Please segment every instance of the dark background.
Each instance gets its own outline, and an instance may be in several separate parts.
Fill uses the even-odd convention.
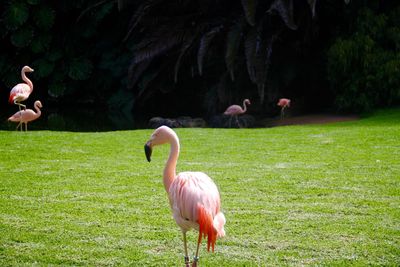
[[[28,74],[34,85],[34,91],[25,103],[31,109],[35,100],[40,99],[44,105],[42,118],[29,127],[35,129],[54,129],[80,131],[96,131],[147,127],[147,121],[153,116],[170,117],[186,116],[201,117],[207,121],[221,113],[231,104],[241,104],[245,97],[252,100],[248,113],[257,118],[279,117],[278,99],[284,97],[292,99],[291,115],[322,112],[341,113],[363,113],[377,108],[400,105],[400,4],[396,1],[285,0],[263,1],[242,0],[198,1],[173,1],[151,0],[147,1],[9,0],[0,3],[0,129],[14,129],[15,125],[7,122],[7,118],[17,111],[17,107],[7,103],[9,92],[14,85],[21,82],[20,72],[23,65],[30,65],[36,72]]]

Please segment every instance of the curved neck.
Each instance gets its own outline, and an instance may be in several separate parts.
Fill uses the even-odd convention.
[[[176,176],[176,166],[179,155],[180,146],[178,137],[175,134],[171,136],[170,145],[170,151],[169,156],[164,169],[163,176],[163,181],[165,189],[168,193],[169,192],[169,188]]]
[[[243,112],[246,112],[247,108],[246,105],[246,100],[244,100],[243,103]]]
[[[27,77],[25,73],[26,72],[22,70],[21,73],[22,80],[26,82],[31,90],[32,92],[33,88],[33,84]]]
[[[41,114],[41,111],[39,107],[36,105],[34,107],[36,111],[36,115],[38,118]]]

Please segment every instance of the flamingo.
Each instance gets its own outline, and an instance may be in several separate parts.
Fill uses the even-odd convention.
[[[282,98],[278,101],[277,105],[281,107],[281,119],[285,118],[284,117],[284,109],[291,106],[290,105],[291,100],[286,98]]]
[[[199,250],[202,238],[207,236],[207,250],[210,251],[210,247],[214,250],[216,239],[225,235],[224,226],[226,221],[224,215],[220,210],[220,195],[216,185],[209,176],[201,172],[182,172],[176,175],[176,166],[179,155],[180,147],[179,139],[175,132],[170,128],[166,126],[161,126],[155,130],[145,145],[145,152],[147,160],[151,161],[152,148],[157,145],[170,144],[170,153],[163,172],[163,181],[165,189],[168,195],[170,205],[175,221],[180,228],[183,234],[184,251],[185,255],[185,266],[188,267],[190,263],[188,252],[186,235],[187,231],[193,228],[199,231],[196,253],[193,259],[192,267],[196,267],[199,260]]]
[[[21,111],[22,106],[25,110],[26,106],[20,103],[21,102],[26,100],[32,92],[33,90],[33,83],[27,78],[26,73],[27,72],[33,72],[34,70],[28,66],[24,66],[21,71],[21,74],[22,80],[26,82],[27,83],[20,83],[14,86],[10,92],[9,101],[10,104],[15,104],[19,106],[19,111]]]
[[[15,114],[8,118],[8,121],[15,122],[19,122],[16,129],[17,129],[17,131],[19,126],[22,132],[22,123],[26,124],[25,125],[25,131],[27,131],[27,123],[34,120],[38,119],[41,115],[41,111],[40,108],[42,108],[42,103],[38,100],[34,102],[34,107],[36,111],[36,113],[31,109],[27,109],[20,111],[16,112]]]
[[[251,104],[249,99],[244,99],[243,104],[243,109],[241,106],[237,105],[232,105],[227,108],[223,114],[231,116],[229,121],[229,125],[231,125],[231,120],[233,116],[236,118],[236,122],[240,128],[240,124],[238,120],[237,116],[243,114],[247,111],[247,107],[246,104],[249,105]]]

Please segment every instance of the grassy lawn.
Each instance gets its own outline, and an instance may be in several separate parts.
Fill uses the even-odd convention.
[[[225,238],[217,241],[215,253],[207,253],[204,244],[200,253],[200,265],[205,266],[338,266],[349,265],[356,266],[375,265],[400,266],[400,108],[380,112],[358,121],[321,125],[292,126],[260,129],[176,129],[182,144],[177,171],[204,171],[212,177],[220,189],[223,211],[227,219]],[[85,133],[34,131],[23,133],[12,131],[0,131],[0,266],[43,265],[105,266],[116,265],[147,266],[178,266],[183,264],[183,248],[180,231],[173,220],[161,179],[162,171],[169,147],[158,147],[154,150],[151,164],[146,161],[143,146],[153,130],[136,130],[115,132]],[[191,256],[194,252],[197,234],[192,231],[188,237]]]

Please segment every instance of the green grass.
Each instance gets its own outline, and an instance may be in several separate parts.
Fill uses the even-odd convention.
[[[400,108],[380,112],[358,121],[321,125],[293,126],[259,129],[178,129],[182,147],[177,169],[181,171],[204,171],[214,179],[220,190],[223,210],[227,219],[225,238],[217,241],[216,253],[207,253],[203,244],[200,254],[201,266],[356,266],[375,265],[400,266]],[[100,133],[82,133],[39,131],[24,133],[13,131],[0,131],[0,266],[39,265],[110,266],[114,265],[149,266],[178,266],[183,264],[183,251],[180,231],[172,218],[161,179],[162,170],[169,150],[167,146],[155,148],[151,164],[145,160],[143,145],[153,130],[138,130]],[[194,250],[197,234],[192,231],[189,236],[191,256]]]

